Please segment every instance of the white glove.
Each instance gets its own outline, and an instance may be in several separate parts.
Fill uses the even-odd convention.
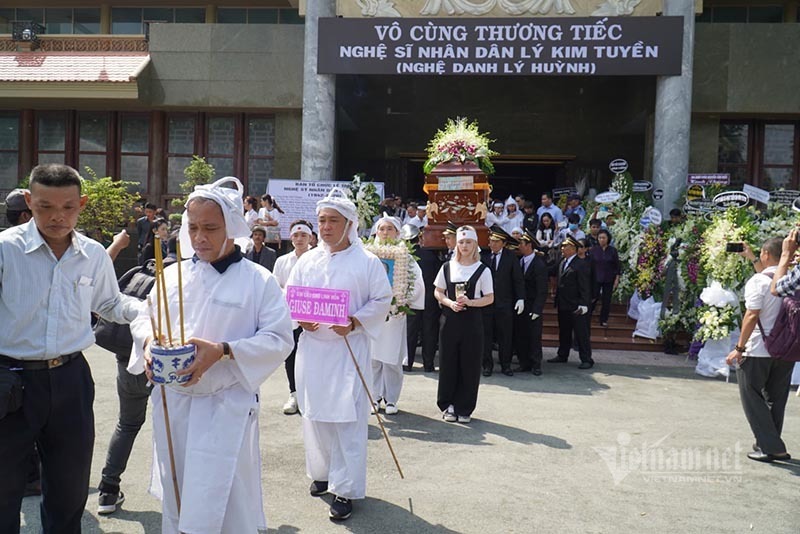
[[[536,321],[540,316],[539,314],[533,313],[531,315],[531,319],[532,321]]]
[[[517,315],[522,314],[522,313],[524,309],[524,301],[520,298],[515,304],[514,308],[516,312]]]
[[[577,314],[579,315],[583,315],[587,313],[588,313],[588,307],[586,306],[578,306],[577,310]]]

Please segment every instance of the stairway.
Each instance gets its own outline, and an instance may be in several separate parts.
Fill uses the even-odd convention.
[[[627,317],[627,304],[612,303],[611,311],[607,327],[600,327],[599,322],[600,305],[597,306],[591,320],[591,343],[592,349],[645,351],[650,352],[663,352],[662,340],[654,341],[644,338],[632,337],[637,322]],[[544,309],[542,342],[544,347],[558,347],[558,324],[556,310],[553,306],[552,298],[548,298]]]

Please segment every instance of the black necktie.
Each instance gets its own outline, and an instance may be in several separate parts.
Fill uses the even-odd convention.
[[[492,267],[496,272],[497,270],[498,264],[497,260],[499,253],[493,253],[492,256]]]

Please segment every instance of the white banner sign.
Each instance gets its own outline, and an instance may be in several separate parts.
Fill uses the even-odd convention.
[[[767,191],[751,185],[749,184],[743,184],[743,192],[747,193],[750,198],[756,200],[761,203],[768,204],[770,200],[770,193]]]
[[[338,186],[347,190],[352,183],[348,181],[323,181],[319,182],[295,180],[271,179],[268,184],[267,193],[271,195],[284,212],[280,219],[281,239],[286,240],[290,239],[290,223],[298,219],[304,219],[312,223],[314,231],[318,233],[316,210],[316,203],[327,195],[333,186]],[[384,199],[384,182],[362,182],[362,184],[372,183],[375,187],[380,198]]]

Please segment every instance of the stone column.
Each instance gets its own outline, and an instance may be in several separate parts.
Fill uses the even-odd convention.
[[[665,0],[663,16],[684,16],[684,27],[682,61],[682,76],[661,76],[657,78],[656,95],[653,169],[654,189],[664,189],[663,200],[654,202],[666,218],[678,199],[686,184],[689,160],[692,92],[692,78],[695,24],[694,0]]]
[[[318,18],[323,17],[334,17],[336,13],[336,0],[315,0],[306,2],[304,54],[303,104],[302,123],[301,180],[321,181],[334,179],[335,115],[335,75],[317,75],[318,39]]]

